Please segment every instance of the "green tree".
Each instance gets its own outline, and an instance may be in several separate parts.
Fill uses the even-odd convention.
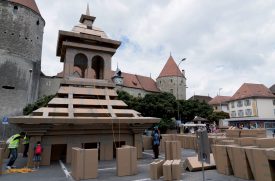
[[[230,118],[229,114],[225,112],[221,111],[222,112],[212,112],[208,117],[208,118],[211,122],[215,122],[217,126],[219,124],[218,122],[220,121],[218,120]]]
[[[48,103],[49,101],[55,97],[55,95],[51,95],[47,96],[44,96],[32,104],[28,104],[23,110],[23,115],[28,115],[34,111],[35,110],[36,110],[41,107],[45,107]]]

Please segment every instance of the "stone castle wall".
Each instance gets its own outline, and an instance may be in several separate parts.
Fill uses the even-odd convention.
[[[183,77],[179,77],[177,78],[176,76],[170,77],[163,77],[157,78],[157,86],[161,91],[162,92],[168,92],[173,94],[177,99],[178,96],[178,100],[186,100],[186,79]],[[177,86],[178,83],[178,88]],[[178,94],[177,92],[178,89]]]
[[[38,93],[41,65],[42,42],[43,36],[43,31],[45,24],[45,22],[41,16],[32,10],[19,4],[8,2],[10,1],[0,1],[0,78],[1,76],[0,83],[0,120],[4,116],[18,115],[22,114],[22,110],[28,102],[32,102],[38,97]]]

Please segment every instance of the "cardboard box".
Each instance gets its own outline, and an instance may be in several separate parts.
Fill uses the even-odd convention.
[[[181,164],[180,166],[181,160],[173,160],[172,165],[172,179],[175,180],[180,180],[181,178]]]
[[[3,158],[4,154],[3,156],[4,152],[3,148],[0,148],[0,175],[2,175],[2,168],[3,162]]]
[[[258,146],[260,148],[271,148],[275,147],[275,139],[273,138],[259,138],[255,140],[255,146]]]
[[[174,161],[170,160],[166,160],[163,165],[163,180],[172,180],[172,162]]]
[[[275,179],[274,173],[274,168],[270,167],[266,152],[266,149],[260,148],[245,148],[245,150],[248,156],[249,163],[252,169],[251,169],[253,173],[255,181],[274,181]],[[271,170],[272,168],[273,170]]]
[[[229,137],[235,137],[233,138],[237,137],[240,137],[241,130],[237,129],[227,129],[226,132],[226,136]]]
[[[235,141],[233,140],[223,140],[219,141],[219,144],[222,145],[234,145],[235,143]]]
[[[235,176],[239,178],[250,180],[254,179],[253,178],[252,170],[251,169],[248,160],[246,156],[245,149],[239,146],[228,145],[226,149],[229,156],[230,161],[233,169],[234,175]]]
[[[116,149],[117,165],[117,175],[120,176],[124,176],[133,175],[137,174],[137,152],[136,147],[128,146],[123,146],[122,148],[118,148]]]
[[[273,148],[269,149],[268,150],[267,148],[266,153],[268,160],[275,160],[275,149]]]
[[[257,138],[251,137],[243,137],[241,138],[236,138],[234,139],[236,144],[240,146],[255,146],[255,139]]]
[[[201,171],[202,169],[202,162],[198,161],[198,157],[189,157],[184,161],[183,165],[183,168],[184,170],[188,170],[192,172],[195,171]],[[216,167],[215,160],[214,162],[213,154],[210,154],[210,164],[204,163],[204,170],[215,169]]]
[[[229,157],[227,153],[227,150],[225,145],[212,145],[212,150],[214,158],[216,165],[217,171],[222,174],[227,175],[231,175],[233,174],[233,170],[230,162]]]
[[[181,159],[181,145],[179,141],[166,141],[165,144],[165,160],[168,160]]]
[[[89,179],[93,179],[97,177],[98,173],[97,171],[98,165],[98,149],[85,149],[75,148],[76,147],[72,148],[72,156],[71,163],[72,171],[72,175],[75,180]]]
[[[250,129],[248,130],[241,130],[240,137],[250,137],[265,138],[266,136],[266,129]]]
[[[143,149],[146,150],[151,150],[152,148],[152,136],[147,136],[143,135],[142,138]]]
[[[160,178],[162,175],[163,177],[163,166],[164,160],[159,160],[152,162],[150,165],[150,177],[152,180],[156,180]]]

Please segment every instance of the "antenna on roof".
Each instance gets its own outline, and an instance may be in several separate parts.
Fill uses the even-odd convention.
[[[87,3],[86,15],[89,16],[90,16],[89,3]]]
[[[171,51],[170,52],[170,56],[172,56]]]
[[[151,72],[150,74],[150,79],[151,77]]]

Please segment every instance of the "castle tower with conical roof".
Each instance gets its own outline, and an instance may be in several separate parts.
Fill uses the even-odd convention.
[[[1,0],[0,3],[0,78],[0,102],[1,106],[0,111],[0,117],[14,115],[21,115],[24,107],[37,99],[41,68],[41,60],[42,48],[43,32],[45,23],[36,4],[35,0]]]
[[[163,92],[167,92],[171,93],[175,96],[177,100],[186,100],[186,79],[184,74],[184,70],[182,73],[179,69],[179,68],[171,55],[170,56],[165,65],[157,79],[157,85],[159,89]]]

